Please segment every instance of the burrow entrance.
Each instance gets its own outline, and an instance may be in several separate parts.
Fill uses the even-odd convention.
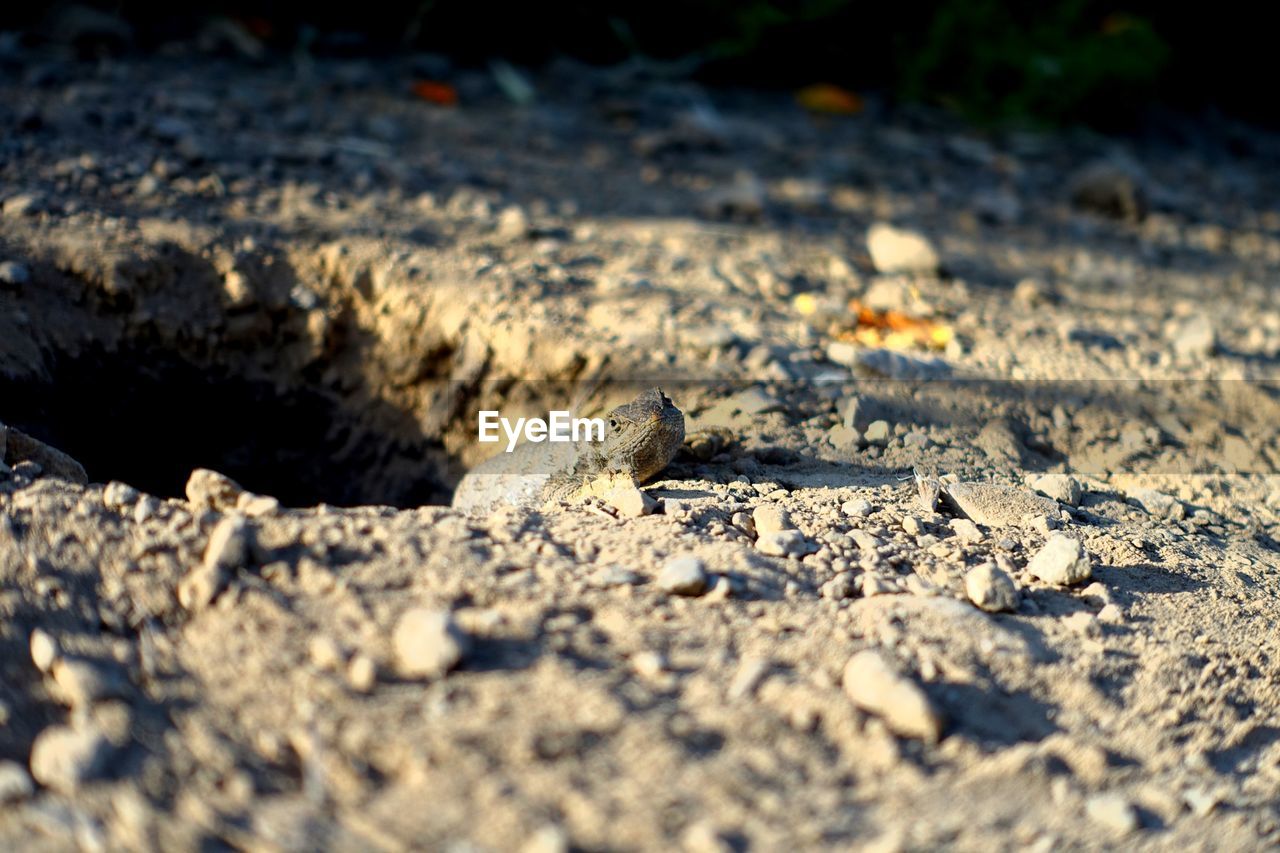
[[[133,345],[109,351],[99,346],[56,357],[45,381],[0,381],[0,419],[65,451],[83,464],[93,482],[123,481],[160,497],[180,497],[192,468],[207,467],[228,474],[250,490],[277,497],[287,506],[380,504],[402,507],[448,502],[457,469],[441,441],[424,435],[412,415],[377,400],[355,404],[303,379],[282,389],[273,381],[239,375],[225,367],[199,364],[160,346]]]

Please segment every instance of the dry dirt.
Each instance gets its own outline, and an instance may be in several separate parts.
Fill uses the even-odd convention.
[[[1277,270],[1280,266],[1280,141],[1250,129],[1185,125],[1176,141],[975,132],[933,115],[872,106],[857,118],[808,117],[784,96],[710,91],[630,73],[556,67],[535,78],[539,101],[515,107],[484,73],[458,74],[462,106],[441,109],[411,97],[411,62],[312,62],[257,69],[195,57],[90,65],[11,53],[0,86],[0,503],[0,847],[8,849],[660,850],[903,849],[1255,849],[1280,842],[1280,524]],[[595,412],[656,383],[699,425],[729,426],[736,442],[679,460],[648,488],[658,511],[636,517],[600,501],[468,516],[446,507],[454,483],[494,447],[475,443],[477,410]],[[970,525],[919,503],[912,468],[1069,497],[1060,513]],[[834,340],[852,299],[947,325],[955,338],[943,351],[895,354]],[[940,261],[898,273],[868,252],[868,228],[885,221],[926,234]],[[1031,559],[1058,533],[1083,544],[1091,578],[1065,586],[1035,576]],[[1003,574],[1018,587],[1009,612],[986,612],[969,601],[977,578]],[[82,462],[86,484],[26,435]],[[198,467],[226,473],[252,494],[222,488]]]

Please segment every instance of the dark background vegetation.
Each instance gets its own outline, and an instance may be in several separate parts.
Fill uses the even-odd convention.
[[[316,54],[378,54],[394,50],[431,51],[465,65],[496,57],[532,66],[563,55],[603,65],[641,57],[662,61],[668,71],[719,84],[790,88],[821,81],[839,84],[858,92],[883,91],[901,100],[941,104],[982,123],[1055,124],[1082,122],[1116,130],[1136,123],[1153,110],[1210,111],[1275,126],[1280,123],[1280,100],[1273,96],[1272,35],[1261,6],[1235,0],[1190,6],[1147,0],[879,0],[617,0],[399,0],[326,4],[285,0],[273,2],[119,0],[89,4],[127,21],[132,31],[126,43],[79,45],[87,51],[152,49],[168,41],[192,38],[213,15],[235,20],[277,56],[303,49]],[[34,44],[49,33],[59,5],[3,4],[0,28],[17,31]]]

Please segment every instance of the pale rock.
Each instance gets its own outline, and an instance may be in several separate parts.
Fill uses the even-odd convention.
[[[870,502],[864,499],[859,498],[844,502],[841,506],[841,512],[845,515],[851,517],[864,518],[872,514],[874,507]]]
[[[1083,545],[1079,541],[1064,534],[1057,533],[1050,536],[1045,545],[1028,561],[1027,569],[1032,575],[1047,583],[1059,585],[1073,585],[1089,579],[1092,574],[1090,559]]]
[[[96,727],[87,724],[77,727],[58,725],[50,726],[41,731],[32,746],[30,757],[31,776],[42,785],[64,794],[74,793],[81,784],[99,776],[104,770],[111,752],[110,742]]]
[[[699,596],[707,590],[708,577],[702,560],[695,556],[687,555],[671,558],[665,563],[656,580],[658,587],[667,593],[685,596]]]
[[[227,511],[235,508],[240,495],[244,490],[240,485],[225,475],[208,469],[194,469],[191,474],[185,488],[185,493],[189,503],[198,508],[220,511]]]
[[[1124,796],[1113,793],[1100,793],[1089,797],[1085,804],[1085,811],[1089,818],[1099,825],[1120,836],[1128,835],[1137,830],[1139,826],[1139,817],[1134,807]]]
[[[890,729],[901,736],[921,739],[928,743],[936,743],[941,736],[942,718],[922,689],[912,680],[900,674],[876,651],[864,650],[853,655],[844,667],[842,680],[843,688],[850,699],[857,707],[882,719]]]
[[[867,247],[873,264],[878,271],[885,274],[936,274],[939,267],[938,255],[930,241],[918,232],[898,228],[882,223],[876,223],[867,232]]]
[[[799,557],[815,552],[816,548],[799,530],[787,529],[759,535],[756,541],[756,548],[762,553],[770,556],[787,557]]]
[[[762,504],[754,508],[752,516],[757,533],[766,534],[793,529],[794,527],[789,514],[786,510],[774,504]]]
[[[110,509],[124,510],[135,504],[140,496],[138,491],[127,484],[113,480],[104,488],[103,497],[103,505]]]
[[[653,514],[658,504],[657,500],[642,490],[633,482],[619,482],[613,484],[606,493],[604,497],[607,503],[617,511],[621,516],[635,518]]]
[[[951,520],[950,526],[958,539],[963,543],[968,544],[975,544],[983,540],[983,534],[976,524],[972,521],[968,519],[957,518]]]
[[[43,672],[48,672],[57,658],[59,653],[57,644],[53,637],[42,629],[36,628],[31,633],[29,643],[32,660],[37,669]]]
[[[972,569],[965,576],[965,590],[970,601],[979,608],[988,612],[1016,611],[1019,601],[1019,591],[1015,582],[1011,577],[992,562],[986,562]]]
[[[392,643],[398,670],[405,676],[415,678],[439,678],[457,666],[470,648],[470,639],[462,631],[448,611],[422,607],[407,610],[398,620],[392,636]]]
[[[1064,504],[1074,507],[1078,506],[1083,497],[1084,491],[1080,482],[1074,476],[1059,474],[1046,474],[1035,478],[1030,484],[1033,489],[1043,495]]]
[[[33,781],[26,768],[16,762],[5,760],[0,760],[0,806],[25,800],[34,793],[34,786]]]
[[[864,440],[870,445],[884,445],[888,443],[891,433],[891,428],[887,421],[883,420],[876,420],[869,424],[864,435]]]

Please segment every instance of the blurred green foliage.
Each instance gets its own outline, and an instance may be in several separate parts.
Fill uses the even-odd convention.
[[[999,0],[945,0],[936,11],[922,44],[905,52],[898,79],[899,93],[911,99],[941,101],[980,121],[1029,121],[1052,124],[1079,117],[1112,122],[1153,97],[1170,50],[1147,19],[1119,11],[1100,16],[1085,0],[1068,0],[1036,4],[1027,10]]]

